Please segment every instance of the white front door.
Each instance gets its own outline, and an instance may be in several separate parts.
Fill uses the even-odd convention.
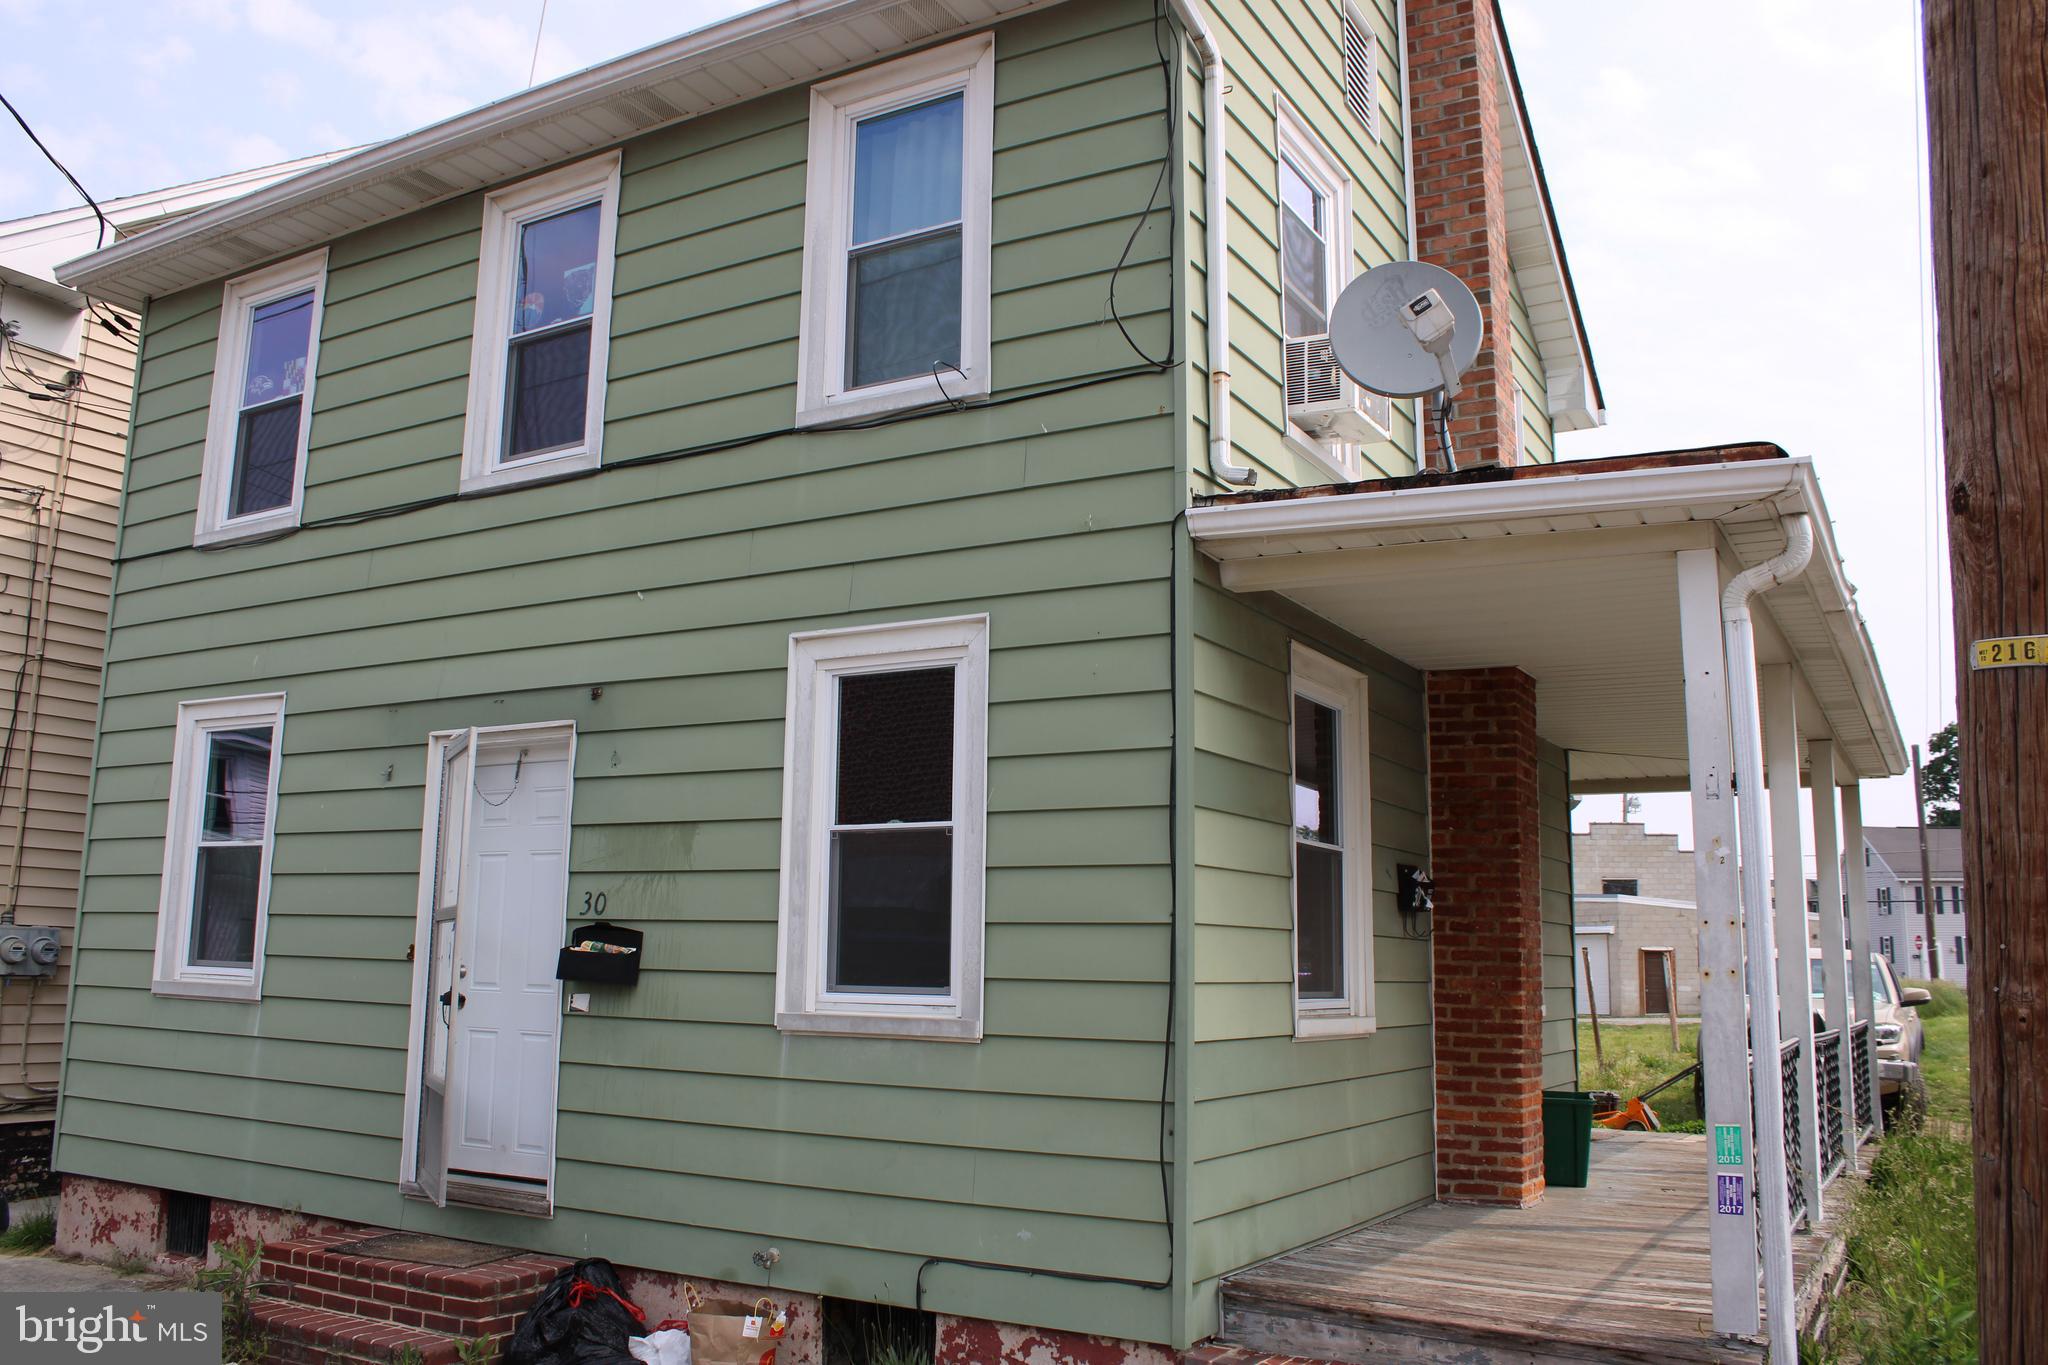
[[[553,1164],[560,998],[555,969],[566,911],[570,818],[570,744],[561,731],[496,733],[477,731],[464,868],[464,900],[455,935],[452,1071],[448,1081],[447,1166],[450,1177],[477,1176],[546,1186]]]

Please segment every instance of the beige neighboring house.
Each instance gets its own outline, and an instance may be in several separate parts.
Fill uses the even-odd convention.
[[[55,283],[55,266],[93,250],[102,226],[89,206],[0,222],[0,705],[6,706],[4,764],[0,764],[0,1092],[0,1187],[25,1183],[12,1177],[38,1142],[46,1165],[48,1120],[57,1079],[91,758],[135,360],[135,318]],[[245,193],[332,159],[323,155],[103,203],[112,236],[122,235]]]
[[[1681,848],[1676,835],[1650,833],[1636,822],[1595,822],[1585,832],[1572,835],[1573,851],[1575,977],[1578,1008],[1583,1015],[1590,1000],[1603,1016],[1630,1017],[1670,1013],[1668,990],[1675,991],[1680,1016],[1699,1013],[1699,961],[1692,850]]]

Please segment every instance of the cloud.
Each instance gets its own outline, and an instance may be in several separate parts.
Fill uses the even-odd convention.
[[[270,137],[260,134],[243,133],[229,137],[224,145],[229,165],[242,168],[251,168],[274,164],[291,158],[286,149]]]
[[[130,64],[150,77],[158,77],[189,62],[195,54],[192,44],[180,35],[174,34],[160,41],[136,46],[130,50]]]

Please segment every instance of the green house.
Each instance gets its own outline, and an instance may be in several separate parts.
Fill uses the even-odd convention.
[[[1553,467],[1554,433],[1600,424],[1604,404],[1499,19],[1487,4],[1388,0],[786,0],[354,154],[72,263],[67,284],[144,312],[57,1137],[65,1246],[97,1255],[396,1228],[784,1295],[806,1320],[830,1299],[937,1313],[942,1360],[1005,1360],[1023,1328],[1162,1360],[1219,1332],[1224,1276],[1439,1198],[1525,1205],[1542,1196],[1540,1091],[1574,1084],[1569,791],[1688,785],[1679,579],[1685,554],[1756,559],[1811,470],[1769,448]],[[1485,336],[1451,422],[1452,473],[1419,402],[1362,392],[1329,361],[1329,309],[1353,276],[1410,258],[1447,264],[1479,299]],[[1896,766],[1897,732],[1856,626],[1784,637],[1848,781]],[[1785,593],[1824,615],[1839,562]]]

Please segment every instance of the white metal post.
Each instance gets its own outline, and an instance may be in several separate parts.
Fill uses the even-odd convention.
[[[1790,664],[1771,664],[1760,668],[1765,755],[1771,814],[1771,871],[1776,910],[1777,979],[1783,1036],[1799,1041],[1796,1082],[1798,1154],[1809,1218],[1817,1223],[1822,1215],[1819,1127],[1814,1060],[1815,1049],[1804,874],[1795,674]]]
[[[1874,1135],[1881,1136],[1883,1127],[1882,1107],[1876,1094],[1877,1068],[1871,959],[1874,948],[1871,936],[1865,857],[1865,843],[1860,801],[1860,783],[1852,782],[1843,788],[1840,795],[1844,847],[1847,851],[1845,889],[1848,904],[1851,970],[1848,975],[1849,992],[1855,1018],[1867,1024],[1863,1042],[1864,1056],[1855,1059],[1874,1089],[1870,1099]]]
[[[1714,549],[1685,550],[1676,554],[1680,628],[1684,673],[1700,965],[1700,1055],[1710,1144],[1706,1186],[1710,1209],[1720,1210],[1720,1176],[1748,1177],[1748,1157],[1757,1150],[1753,1129],[1736,822],[1726,676],[1720,617],[1721,578]],[[1718,1212],[1709,1219],[1714,1330],[1726,1334],[1754,1335],[1759,1328],[1758,1247],[1749,1209],[1740,1214]]]
[[[1838,838],[1835,754],[1832,740],[1815,740],[1809,742],[1809,761],[1815,848],[1817,897],[1819,909],[1819,939],[1822,952],[1824,995],[1824,1016],[1829,1030],[1838,1032],[1836,1101],[1843,1125],[1842,1144],[1846,1160],[1853,1165],[1856,1130],[1847,979],[1846,936],[1842,901],[1841,848]],[[1820,1071],[1816,1057],[1816,1079]]]
[[[1730,786],[1736,785],[1750,1053],[1760,1081],[1753,1089],[1756,1129],[1751,1206],[1760,1222],[1763,1255],[1762,1282],[1771,1365],[1798,1365],[1798,1348],[1782,1088],[1776,1074],[1780,1044],[1780,1018],[1772,969],[1774,912],[1766,883],[1770,850],[1765,807],[1765,784],[1751,600],[1754,594],[1800,574],[1811,559],[1813,536],[1809,517],[1796,513],[1781,519],[1787,545],[1782,555],[1741,572],[1724,587],[1721,602],[1734,772]]]

